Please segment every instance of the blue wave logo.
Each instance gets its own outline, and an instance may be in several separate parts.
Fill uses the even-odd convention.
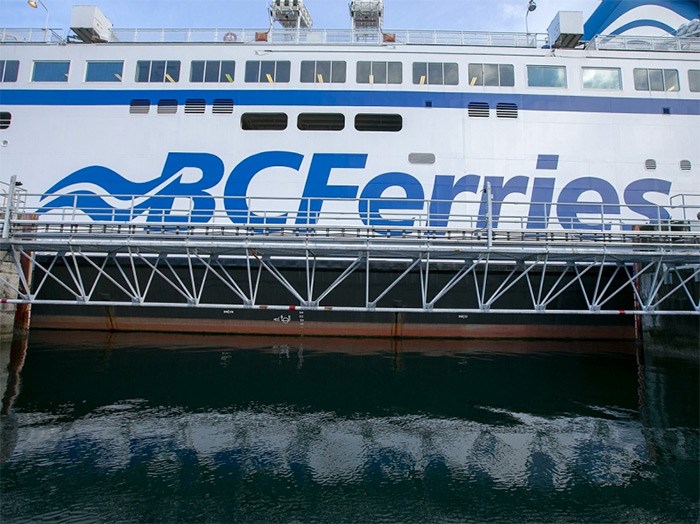
[[[145,182],[133,182],[111,169],[101,166],[90,166],[72,173],[48,189],[42,198],[42,206],[36,213],[44,214],[67,208],[79,210],[94,221],[125,222],[145,214],[148,222],[189,222],[206,223],[211,219],[215,205],[212,196],[208,191],[222,179],[224,167],[222,161],[216,156],[205,153],[170,153],[167,158],[161,176]],[[186,214],[173,214],[173,206],[177,197],[190,199],[190,208]]]

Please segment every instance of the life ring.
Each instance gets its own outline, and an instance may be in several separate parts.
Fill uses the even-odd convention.
[[[237,36],[236,34],[232,32],[229,32],[224,35],[223,40],[225,42],[236,42],[237,40]]]

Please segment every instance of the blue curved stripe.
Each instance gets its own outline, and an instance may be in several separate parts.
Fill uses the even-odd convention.
[[[611,33],[611,34],[615,35],[619,35],[629,30],[641,27],[653,27],[661,29],[665,31],[671,35],[675,35],[676,31],[675,29],[668,25],[656,20],[646,19],[642,19],[627,23]]]
[[[128,90],[19,90],[0,90],[0,104],[22,106],[128,106],[133,99],[149,99],[154,106],[162,99],[176,100],[179,105],[184,105],[186,100],[192,98],[204,99],[210,106],[215,98],[232,98],[237,106],[285,107],[286,106],[416,108],[432,107],[438,108],[465,109],[470,102],[486,102],[492,107],[501,102],[516,103],[520,110],[636,114],[662,114],[664,108],[669,108],[672,115],[700,115],[700,99],[636,98],[534,94],[458,93],[445,93],[406,91],[319,91],[297,90]]]

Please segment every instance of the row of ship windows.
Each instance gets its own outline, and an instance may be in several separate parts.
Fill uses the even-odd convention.
[[[513,64],[470,63],[468,67],[469,86],[515,87],[515,72]],[[359,61],[356,65],[356,83],[361,84],[403,84],[403,64],[399,62]],[[634,68],[634,87],[638,91],[661,91],[676,92],[681,90],[680,76],[677,69],[645,68]],[[417,62],[413,64],[413,85],[459,85],[459,67],[457,63]],[[301,61],[300,82],[305,83],[345,83],[347,79],[347,63],[343,61]],[[289,83],[291,75],[291,61],[246,61],[244,81],[248,83]],[[190,63],[190,83],[234,83],[236,63],[232,61],[205,60]],[[135,81],[139,83],[178,83],[181,75],[181,62],[164,60],[137,61]],[[604,67],[581,67],[583,89],[623,90],[622,68]],[[532,87],[567,88],[567,72],[565,66],[527,65],[527,86]],[[87,61],[85,82],[121,82],[123,78],[124,61]],[[68,82],[71,61],[34,61],[31,78],[33,82]],[[0,63],[0,82],[16,82],[19,74],[19,61],[3,59]],[[688,70],[688,89],[692,92],[700,92],[700,70]]]

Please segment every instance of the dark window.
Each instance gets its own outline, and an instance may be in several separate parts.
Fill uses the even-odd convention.
[[[689,88],[691,92],[700,92],[700,70],[689,70],[688,73]]]
[[[636,68],[634,71],[634,76],[635,90],[640,91],[661,91],[676,92],[680,90],[679,78],[678,71],[674,69],[654,69]]]
[[[399,62],[366,62],[362,61],[357,63],[357,74],[356,78],[358,84],[402,84],[402,64]]]
[[[203,82],[218,83],[231,83],[234,81],[235,65],[235,61],[191,61],[190,81],[197,83]]]
[[[18,77],[19,61],[13,60],[0,60],[0,82],[16,82]]]
[[[145,114],[149,113],[150,107],[150,101],[146,99],[135,99],[131,101],[130,108],[130,114]]]
[[[123,62],[119,61],[119,62],[87,62],[86,82],[122,82],[123,66]]]
[[[346,83],[346,62],[342,61],[301,61],[300,81],[304,83]]]
[[[10,127],[11,121],[11,113],[7,112],[0,112],[0,129],[7,129]]]
[[[244,113],[241,118],[241,126],[243,130],[284,130],[287,128],[288,120],[288,116],[283,113]]]
[[[69,61],[52,61],[42,62],[38,61],[34,63],[34,69],[32,79],[35,82],[67,82],[69,73],[70,63]]]
[[[262,82],[275,83],[288,83],[290,80],[290,73],[291,63],[288,61],[246,61],[245,83],[258,83]]]
[[[492,86],[511,87],[515,85],[514,70],[514,66],[510,64],[490,64],[474,63],[469,65],[468,69],[469,77],[469,84],[472,86]]]
[[[180,61],[159,61],[137,61],[136,81],[141,83],[145,82],[154,83],[174,83],[179,81],[180,71]]]
[[[457,85],[459,81],[458,70],[458,65],[455,63],[421,63],[413,63],[413,84],[422,85],[428,84],[433,85]]]
[[[355,129],[359,131],[369,131],[392,132],[397,132],[402,130],[402,116],[397,114],[358,114],[355,118]]]
[[[298,116],[297,124],[298,130],[310,131],[314,130],[333,131],[343,130],[345,126],[345,117],[343,114],[335,113],[303,113]]]
[[[232,99],[214,99],[212,109],[213,114],[232,114],[234,107],[234,103]]]

